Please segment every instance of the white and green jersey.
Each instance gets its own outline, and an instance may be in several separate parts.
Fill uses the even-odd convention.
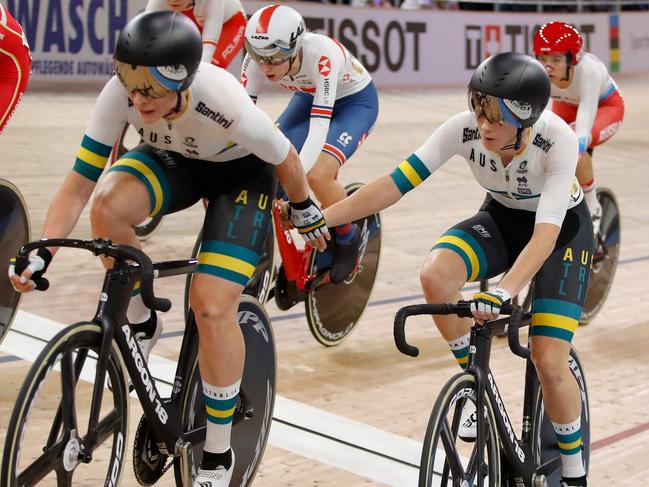
[[[578,154],[578,142],[575,134],[563,120],[547,109],[529,131],[524,150],[515,156],[508,165],[504,166],[499,155],[484,147],[474,116],[468,111],[455,115],[435,130],[425,143],[399,165],[391,175],[403,195],[419,184],[454,155],[459,155],[467,161],[476,181],[490,193],[497,201],[510,208],[536,212],[535,223],[549,223],[561,226],[567,209],[576,206],[584,196],[575,176]]]

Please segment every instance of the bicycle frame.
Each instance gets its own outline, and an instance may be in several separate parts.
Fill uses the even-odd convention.
[[[126,313],[134,283],[142,281],[142,295],[149,307],[166,311],[170,306],[170,302],[151,296],[146,298],[144,284],[146,277],[142,267],[146,262],[137,261],[139,265],[133,265],[126,262],[136,257],[111,254],[84,241],[69,239],[56,239],[24,245],[21,251],[26,255],[36,248],[50,246],[82,248],[93,251],[97,255],[103,255],[115,258],[115,267],[107,270],[93,321],[102,328],[102,336],[98,353],[92,403],[90,407],[87,434],[82,441],[80,457],[85,463],[90,462],[95,445],[103,440],[102,435],[108,424],[98,424],[107,372],[109,353],[113,340],[119,350],[150,427],[158,441],[157,446],[163,454],[180,456],[182,464],[187,465],[187,455],[191,444],[201,441],[204,436],[205,426],[189,432],[183,432],[180,422],[180,399],[189,380],[193,365],[186,357],[195,356],[198,342],[198,332],[192,314],[187,323],[177,366],[171,397],[167,400],[162,398],[126,318]],[[197,260],[192,259],[163,262],[158,264],[149,264],[149,274],[157,278],[190,273],[196,268]],[[62,421],[66,424],[74,424],[72,405],[60,403],[50,435],[56,435]],[[64,377],[69,377],[67,386],[73,386],[72,382],[78,379],[87,354],[76,356],[73,375],[72,364],[67,361],[63,361]],[[110,242],[97,240],[93,244],[109,248]]]

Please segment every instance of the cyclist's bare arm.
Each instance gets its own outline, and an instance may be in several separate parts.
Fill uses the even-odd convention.
[[[49,207],[43,230],[42,238],[66,238],[73,230],[94,189],[96,183],[71,170],[56,194]],[[12,276],[11,280],[14,287],[21,292],[28,292],[34,290],[34,284],[31,280],[32,271],[27,267],[20,276],[16,275]],[[58,247],[49,248],[53,256],[57,252]],[[25,277],[24,283],[20,278]]]
[[[293,146],[291,145],[287,155],[283,162],[276,166],[277,175],[282,186],[286,192],[290,200],[294,202],[300,202],[306,200],[309,196],[309,189],[304,170],[297,152]]]
[[[380,211],[394,204],[402,198],[402,194],[390,175],[385,175],[374,180],[359,189],[348,197],[324,210],[325,218],[329,226],[335,226],[350,222]]]
[[[552,252],[561,229],[559,226],[549,223],[539,223],[535,225],[532,237],[519,255],[509,272],[508,272],[497,287],[507,289],[511,296],[515,296],[529,283],[545,262]]]

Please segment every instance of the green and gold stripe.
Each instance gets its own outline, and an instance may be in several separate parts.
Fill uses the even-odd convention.
[[[165,213],[168,206],[170,190],[166,177],[158,165],[152,158],[145,154],[140,152],[128,152],[114,164],[109,171],[126,172],[138,178],[146,187],[149,195],[151,212],[150,210],[150,216],[154,216],[160,212]]]
[[[458,254],[464,261],[467,271],[467,281],[471,282],[482,279],[487,273],[487,260],[484,251],[474,237],[462,230],[454,228],[448,231],[439,238],[433,247],[433,249],[443,248],[451,250]]]
[[[237,400],[237,396],[226,400],[218,400],[205,395],[204,394],[204,399],[206,410],[208,420],[212,423],[222,425],[228,424],[232,422]]]
[[[73,170],[86,178],[96,182],[102,173],[112,149],[112,147],[101,143],[93,139],[86,134],[82,140],[81,146],[77,153]]]
[[[196,272],[210,274],[245,286],[253,274],[260,257],[258,254],[244,247],[221,241],[207,240],[202,242]]]
[[[578,325],[582,310],[581,306],[565,301],[554,299],[535,299],[533,303],[532,312],[533,310],[531,336],[545,336],[559,339],[571,342]]]
[[[413,189],[424,181],[431,173],[422,161],[413,153],[398,166],[391,174],[393,180],[402,194],[404,194]]]

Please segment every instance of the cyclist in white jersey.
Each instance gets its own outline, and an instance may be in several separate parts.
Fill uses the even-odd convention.
[[[568,123],[573,125],[579,141],[579,159],[576,174],[585,194],[585,198],[590,210],[594,225],[594,232],[598,231],[601,220],[602,210],[598,201],[591,155],[594,147],[603,143],[615,134],[621,125],[624,115],[624,102],[617,86],[603,62],[594,55],[583,51],[583,40],[576,28],[563,22],[551,22],[542,26],[535,35],[533,43],[534,54],[547,70],[552,84],[552,111],[558,115]]]
[[[518,53],[502,53],[485,60],[475,71],[469,85],[469,111],[457,114],[436,129],[426,142],[398,166],[393,173],[374,180],[347,198],[324,210],[327,221],[335,225],[383,210],[397,201],[455,155],[459,155],[467,161],[476,180],[488,192],[485,202],[474,216],[453,226],[438,239],[422,268],[420,279],[427,302],[455,302],[462,298],[459,291],[466,282],[494,277],[506,271],[496,290],[474,294],[471,308],[477,322],[497,318],[501,307],[535,278],[531,340],[532,359],[539,375],[546,410],[554,425],[562,461],[562,485],[586,485],[586,474],[582,460],[580,427],[581,401],[578,387],[568,368],[570,342],[577,327],[587,287],[593,245],[592,225],[582,192],[575,178],[578,150],[577,138],[569,126],[553,113],[544,110],[550,96],[550,82],[542,65],[531,57]],[[470,319],[440,316],[434,319],[460,365],[468,364]]]
[[[291,215],[306,240],[321,250],[325,248],[326,225],[319,209],[309,197],[308,185],[298,154],[265,113],[254,105],[236,78],[222,69],[200,61],[202,48],[200,33],[190,19],[174,11],[145,12],[132,19],[119,34],[115,51],[116,76],[110,79],[99,96],[73,168],[51,203],[43,232],[43,238],[64,238],[72,231],[99,178],[116,137],[127,121],[136,128],[145,142],[118,159],[98,187],[91,210],[92,234],[139,247],[132,225],[151,215],[181,211],[205,197],[209,201],[203,226],[203,241],[189,296],[199,330],[199,362],[208,422],[204,452],[195,487],[226,487],[232,475],[234,460],[230,444],[231,427],[244,361],[244,341],[235,317],[240,296],[259,261],[270,220],[277,175],[291,200]],[[29,267],[10,276],[15,287],[29,292],[48,267],[55,249],[43,249],[30,259]],[[150,318],[133,331],[153,339],[161,328],[154,313],[145,308],[140,295],[133,296],[126,315],[131,324]]]
[[[278,126],[300,152],[310,185],[322,206],[326,207],[344,198],[346,194],[344,187],[337,180],[338,172],[371,132],[378,114],[378,96],[370,75],[358,60],[336,40],[320,34],[306,33],[304,20],[296,10],[286,6],[270,5],[259,10],[252,15],[247,25],[245,43],[247,54],[242,65],[241,80],[251,98],[256,102],[265,78],[295,92],[285,110],[278,119]],[[331,276],[333,282],[342,282],[355,267],[360,241],[360,232],[356,225],[346,224],[335,228],[334,261]]]
[[[242,4],[239,0],[148,0],[146,7],[147,11],[163,10],[170,9],[181,12],[193,20],[202,33],[203,47],[202,62],[207,62],[226,69],[243,47],[246,17]]]

